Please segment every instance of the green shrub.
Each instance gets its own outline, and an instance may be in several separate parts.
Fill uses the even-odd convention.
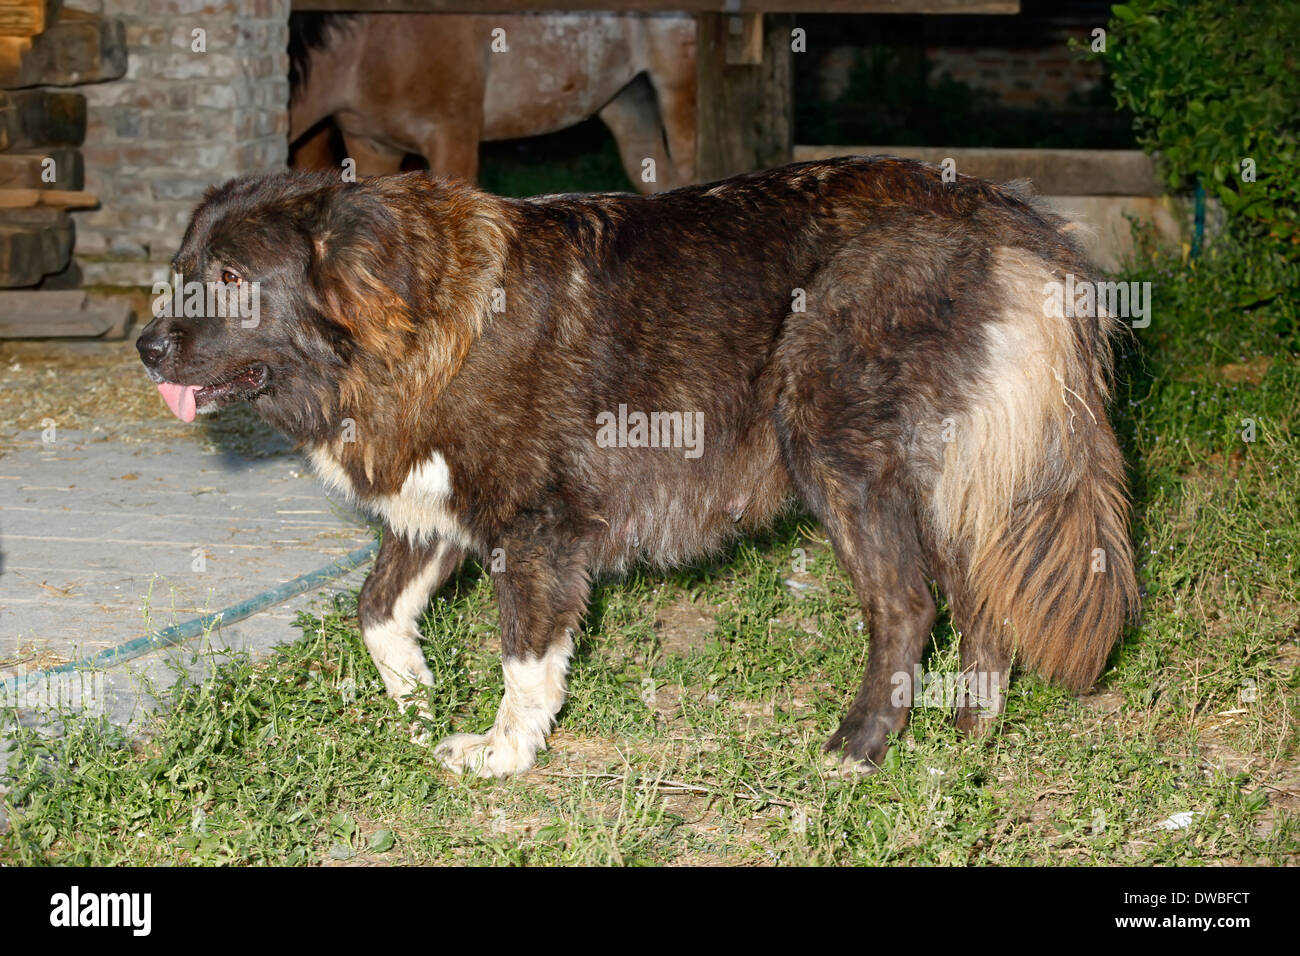
[[[1219,198],[1229,215],[1229,228],[1243,237],[1276,243],[1290,259],[1300,256],[1300,73],[1296,50],[1300,42],[1300,4],[1262,0],[1135,0],[1113,6],[1104,59],[1109,67],[1118,106],[1133,111],[1139,140],[1146,150],[1158,153],[1167,186],[1179,191],[1200,182],[1209,195]],[[1253,160],[1253,181],[1248,169]]]

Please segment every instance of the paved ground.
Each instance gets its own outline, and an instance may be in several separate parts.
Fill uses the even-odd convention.
[[[285,449],[260,449],[261,458],[183,438],[125,442],[103,433],[59,431],[53,444],[43,443],[41,432],[21,432],[0,457],[0,679],[78,659],[170,625],[226,607],[315,569],[373,540],[363,519],[341,502],[329,499],[298,456]],[[177,665],[193,673],[211,665],[212,657],[194,651],[240,649],[259,653],[300,634],[291,624],[299,610],[321,602],[336,590],[358,587],[364,568],[326,586],[174,649],[153,652],[95,675],[29,685],[21,702],[24,722],[45,720],[34,708],[50,700],[85,706],[123,726],[136,727],[155,701],[148,689],[163,690],[173,682]],[[6,755],[0,727],[0,771]]]

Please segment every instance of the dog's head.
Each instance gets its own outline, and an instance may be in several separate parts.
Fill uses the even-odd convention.
[[[245,399],[270,423],[302,439],[329,425],[347,371],[363,360],[393,363],[408,349],[414,304],[426,304],[439,267],[427,210],[413,211],[419,196],[430,193],[430,181],[342,183],[333,175],[283,174],[235,181],[211,189],[193,215],[173,264],[172,282],[154,285],[154,316],[136,343],[143,362],[169,408],[183,421]],[[422,274],[416,275],[409,222],[423,219]]]

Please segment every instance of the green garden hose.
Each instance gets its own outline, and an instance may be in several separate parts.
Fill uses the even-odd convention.
[[[82,659],[10,678],[0,683],[0,702],[19,687],[37,680],[58,674],[100,669],[115,665],[161,648],[177,645],[202,634],[218,624],[230,624],[244,619],[261,610],[281,603],[297,595],[314,589],[359,567],[375,555],[378,545],[372,542],[323,567],[214,613],[208,614],[123,643]]]

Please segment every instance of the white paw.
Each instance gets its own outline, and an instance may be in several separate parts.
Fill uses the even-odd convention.
[[[827,776],[833,778],[855,779],[872,775],[880,771],[877,766],[866,760],[856,760],[842,755],[828,755],[823,758],[823,765]]]
[[[482,778],[502,777],[527,771],[535,764],[537,747],[525,742],[521,743],[509,735],[498,735],[493,731],[485,735],[455,734],[443,739],[434,749],[434,754],[446,768],[458,774],[472,774]]]
[[[404,715],[413,713],[415,721],[412,725],[413,730],[418,727],[425,721],[432,721],[433,717],[426,694],[420,691],[393,697],[400,712]]]
[[[423,700],[429,688],[434,686],[433,674],[426,667],[422,666],[398,672],[380,668],[387,692],[403,706],[418,700],[424,706]]]
[[[422,747],[428,747],[432,742],[432,738],[427,729],[427,725],[422,721],[418,721],[410,725],[409,731],[410,735],[410,739],[412,743]]]

